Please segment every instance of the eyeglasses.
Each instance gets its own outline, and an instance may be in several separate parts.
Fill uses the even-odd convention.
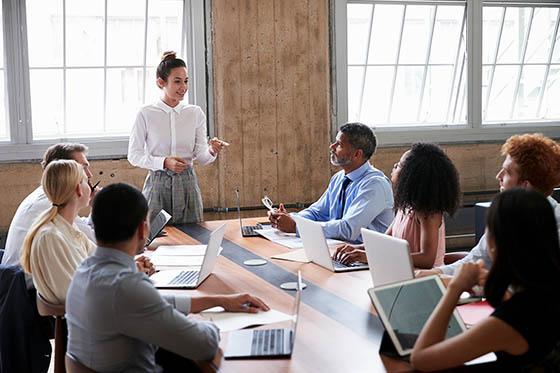
[[[265,207],[271,211],[274,211],[273,203],[271,199],[267,196],[265,195],[261,200],[261,201]]]

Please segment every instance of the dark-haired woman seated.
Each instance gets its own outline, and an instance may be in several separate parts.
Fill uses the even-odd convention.
[[[529,371],[560,372],[560,323],[557,318],[560,313],[560,250],[555,216],[550,203],[540,193],[521,189],[516,189],[502,192],[494,200],[487,214],[487,242],[489,254],[493,262],[490,272],[486,273],[482,263],[464,263],[448,286],[447,291],[422,330],[412,353],[411,361],[415,368],[421,370],[438,370],[456,366],[489,352],[495,352],[500,363],[504,365],[503,371]],[[449,320],[461,293],[477,285],[483,285],[485,277],[485,294],[489,302],[495,309],[492,315],[460,335],[444,340]]]
[[[394,207],[397,214],[385,234],[404,239],[408,241],[414,267],[419,268],[429,268],[442,265],[445,252],[445,229],[443,214],[453,215],[458,207],[460,196],[460,187],[458,173],[453,163],[438,145],[427,143],[417,143],[412,145],[411,149],[405,152],[394,166],[391,175],[391,179],[394,190]],[[346,245],[337,249],[333,258],[344,263],[361,262],[368,262],[363,246]]]

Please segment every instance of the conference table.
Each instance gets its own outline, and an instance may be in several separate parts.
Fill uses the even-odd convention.
[[[170,245],[207,243],[210,232],[222,224],[227,223],[225,236],[222,245],[223,249],[212,274],[195,290],[166,290],[188,292],[191,296],[218,294],[249,293],[262,299],[272,308],[290,315],[294,304],[295,291],[281,289],[280,284],[297,280],[297,271],[301,271],[303,281],[307,286],[303,291],[294,349],[291,359],[220,360],[221,372],[385,372],[408,372],[413,370],[408,362],[378,353],[384,330],[367,293],[372,284],[369,271],[357,271],[342,273],[334,273],[313,263],[303,263],[272,259],[271,256],[291,250],[260,237],[242,238],[238,220],[205,222],[165,228],[167,235],[156,240],[152,245]],[[266,259],[267,264],[259,266],[247,266],[242,263],[249,259]],[[221,348],[225,350],[227,343],[227,333],[222,333]],[[253,224],[264,219],[244,219],[244,224]],[[260,328],[286,327],[286,325],[270,324]]]

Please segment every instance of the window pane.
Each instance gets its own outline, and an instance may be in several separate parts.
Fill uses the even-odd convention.
[[[559,30],[557,35],[552,59],[552,63],[560,63],[560,30]]]
[[[365,68],[360,66],[359,67],[353,66],[348,66],[348,117],[350,122],[360,121],[360,108],[361,102],[362,86],[364,75]]]
[[[421,113],[420,111],[419,121],[427,123],[441,123],[446,121],[449,104],[450,92],[453,71],[453,67],[441,66],[430,66],[427,72],[424,92]]]
[[[107,69],[107,98],[106,117],[107,125],[106,132],[113,134],[129,134],[133,124],[138,110],[142,105],[142,91],[143,69],[139,68],[126,68],[122,69]]]
[[[398,46],[401,32],[401,28],[404,6],[400,5],[375,5],[374,18],[369,52],[368,63],[381,64],[395,64],[397,59]]]
[[[368,4],[347,4],[347,14],[348,24],[347,28],[348,48],[348,64],[365,64],[366,62],[367,44],[370,30],[371,16],[373,6]]]
[[[110,66],[139,66],[143,64],[144,56],[145,11],[145,2],[137,0],[110,0],[107,4],[107,64]]]
[[[522,63],[523,50],[527,36],[530,17],[531,12],[531,8],[523,8],[511,7],[506,9],[505,17],[498,55],[497,63]]]
[[[560,105],[558,104],[558,100],[560,96],[560,66],[555,66],[550,69],[548,77],[541,110],[541,119],[560,119]]]
[[[68,66],[102,66],[104,63],[104,0],[90,0],[86,1],[72,0],[66,0],[66,57]]]
[[[366,75],[366,83],[364,91],[364,96],[362,106],[361,120],[370,125],[382,125],[387,123],[387,119],[391,97],[390,96],[395,68],[391,67],[368,67]]]
[[[52,138],[64,133],[63,76],[62,69],[54,69],[42,70],[30,69],[30,84],[32,113],[33,135],[34,139]]]
[[[5,91],[4,77],[5,71],[2,69],[0,69],[0,128],[0,140],[5,140],[9,139],[9,122],[6,111],[7,103]]]
[[[29,67],[62,67],[63,63],[63,0],[26,0],[27,27],[27,31],[29,63]]]
[[[423,73],[424,73],[424,67],[416,67],[400,66],[397,71],[395,90],[391,115],[391,123],[412,123],[417,121],[417,111],[419,103]]]
[[[156,67],[146,68],[146,81],[145,85],[146,89],[145,99],[144,104],[148,104],[156,102],[160,97],[162,93],[161,89],[157,86],[156,81]],[[186,94],[185,99],[186,101],[187,99]]]
[[[484,64],[495,63],[495,56],[497,45],[501,22],[504,12],[504,8],[500,7],[483,7],[483,45],[482,56]]]
[[[491,76],[493,70],[493,66],[483,66],[482,71],[482,91],[481,94],[483,115],[482,113],[483,120],[486,116],[487,106],[488,92]]]
[[[104,131],[103,120],[103,86],[104,76],[103,69],[71,69],[67,70],[66,84],[67,88],[66,101],[66,133],[70,136],[81,136],[102,135]]]
[[[446,63],[455,64],[457,50],[460,40],[464,14],[464,7],[450,6],[438,6],[430,56],[430,63]]]
[[[558,12],[558,8],[537,8],[534,13],[534,17],[532,22],[527,49],[525,61],[531,63],[547,63],[552,45],[554,31]]]
[[[537,117],[538,102],[540,97],[540,92],[542,88],[545,71],[545,66],[524,66],[521,78],[514,112],[513,119],[536,119]]]
[[[399,63],[425,63],[433,15],[435,11],[435,6],[408,6],[406,9],[405,21],[400,52]]]
[[[149,0],[148,38],[147,43],[147,65],[155,66],[160,62],[163,52],[171,50],[181,54],[181,36],[183,24],[182,25],[183,4],[183,0]]]
[[[510,114],[513,102],[513,96],[519,70],[519,66],[496,66],[492,85],[490,95],[488,106],[486,119],[490,121],[506,120],[510,120]]]

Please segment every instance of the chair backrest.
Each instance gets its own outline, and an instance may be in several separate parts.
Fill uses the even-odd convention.
[[[65,304],[59,305],[53,304],[48,302],[37,292],[37,307],[38,311],[41,316],[65,316]]]
[[[75,358],[68,354],[66,354],[65,357],[65,361],[66,369],[67,373],[96,373],[95,371],[85,366],[75,359]]]

